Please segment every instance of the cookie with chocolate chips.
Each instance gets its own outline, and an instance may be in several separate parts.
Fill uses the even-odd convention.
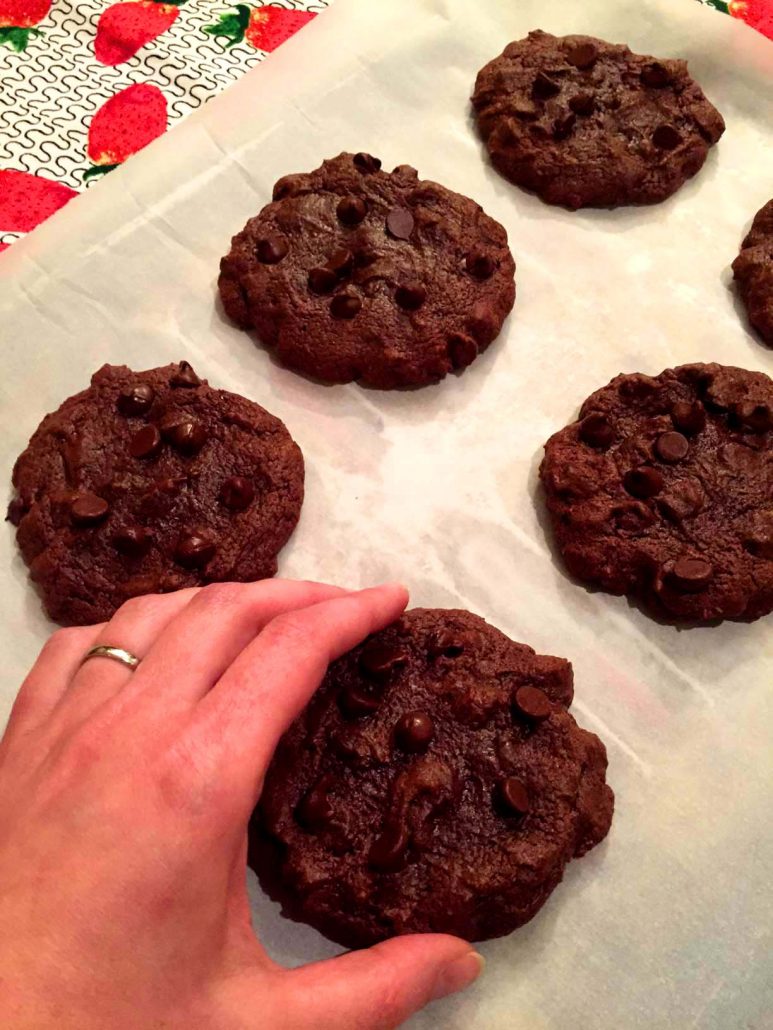
[[[570,571],[578,578],[610,592],[634,596],[659,617],[670,622],[711,622],[722,619],[754,620],[773,610],[773,381],[764,374],[716,364],[693,364],[667,370],[655,377],[622,374],[583,403],[579,419],[553,436],[546,445],[541,475],[557,544]]]
[[[609,832],[614,798],[605,781],[606,751],[598,737],[579,728],[567,710],[572,698],[572,668],[564,659],[537,655],[467,611],[415,609],[332,664],[307,708],[283,738],[270,767],[250,835],[250,860],[270,894],[282,901],[285,915],[308,923],[347,947],[366,946],[396,934],[445,931],[474,941],[506,934],[533,917],[561,879],[567,862],[594,847]]]
[[[509,44],[502,54],[479,71],[472,100],[478,126],[495,167],[509,180],[538,194],[544,201],[573,209],[655,203],[666,199],[701,168],[711,147],[725,131],[723,119],[688,73],[686,61],[659,59],[632,53],[628,47],[585,36],[558,37],[536,30],[526,38]]]
[[[420,386],[441,380],[450,371],[464,369],[494,340],[515,300],[514,261],[508,248],[506,231],[473,201],[431,181],[419,181],[416,170],[404,164],[388,174],[371,155],[343,153],[309,174],[286,175],[274,187],[273,200],[233,239],[230,253],[222,261],[218,288],[227,314],[243,328],[255,328],[259,337],[287,367],[331,383],[354,381],[378,388]]]
[[[17,528],[17,542],[52,619],[65,624],[89,624],[107,620],[126,599],[140,594],[164,592],[221,580],[250,581],[275,575],[276,556],[297,523],[303,496],[303,458],[282,422],[249,399],[210,387],[187,362],[136,373],[124,366],[105,366],[93,375],[90,387],[69,399],[43,420],[14,466],[13,481],[16,493],[7,516]]]
[[[747,310],[749,321],[768,345],[773,346],[773,198],[756,215],[749,232],[743,241],[740,252],[733,263],[733,271],[740,295]]]

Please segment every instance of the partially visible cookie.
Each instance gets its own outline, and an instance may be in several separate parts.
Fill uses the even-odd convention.
[[[655,58],[632,53],[628,47],[581,35],[559,37],[535,30],[524,39],[511,43],[479,72],[472,100],[480,131],[495,167],[508,179],[536,193],[547,203],[563,205],[570,209],[656,203],[670,196],[702,167],[709,149],[724,132],[724,121],[688,73],[686,61]]]
[[[773,346],[773,198],[755,216],[751,229],[742,243],[740,252],[733,263],[733,271],[741,297],[746,307],[750,322],[768,345]]]
[[[716,364],[694,364],[666,370],[658,376],[620,375],[585,401],[578,420],[554,435],[546,444],[541,476],[557,543],[571,573],[614,594],[629,594],[641,600],[654,614],[670,622],[708,622],[728,618],[753,620],[773,611],[773,381],[764,374]]]
[[[18,527],[17,541],[52,619],[69,625],[104,622],[127,598],[224,580],[249,581],[275,575],[277,555],[297,523],[303,496],[303,458],[282,422],[249,399],[210,387],[186,362],[142,372],[135,372],[124,366],[103,366],[92,378],[90,387],[65,401],[57,411],[45,417],[14,466],[13,479],[16,495],[10,504],[8,518]]]
[[[274,187],[273,200],[233,239],[230,253],[221,262],[219,288],[226,313],[243,328],[253,327],[285,366],[328,382],[357,382],[380,388],[426,385],[467,366],[495,339],[515,300],[514,265],[504,228],[486,214],[477,203],[434,182],[419,180],[416,170],[404,164],[387,174],[372,155],[343,153],[312,172],[285,176]]]
[[[272,761],[251,830],[250,860],[270,893],[282,901],[284,914],[308,923],[347,947],[365,946],[399,933],[448,932],[473,941],[506,934],[533,917],[560,881],[567,862],[594,847],[609,832],[614,798],[605,781],[606,751],[598,737],[579,728],[566,710],[572,699],[572,669],[565,659],[537,655],[465,610],[415,609],[332,664],[308,707],[285,735]]]

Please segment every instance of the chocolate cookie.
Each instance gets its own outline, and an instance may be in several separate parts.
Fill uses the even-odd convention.
[[[253,327],[287,367],[328,382],[357,382],[380,388],[426,385],[469,365],[497,335],[515,300],[514,266],[505,230],[473,201],[431,181],[419,181],[416,170],[403,164],[390,173],[381,170],[381,161],[367,154],[343,154],[312,172],[285,176],[274,185],[273,200],[233,239],[230,253],[221,261],[219,289],[227,314],[243,328]]]
[[[657,59],[632,53],[628,47],[585,36],[556,37],[536,30],[526,38],[512,43],[479,72],[472,101],[480,130],[494,165],[506,178],[537,193],[544,201],[572,208],[656,203],[670,196],[703,166],[710,146],[717,142],[725,128],[723,119],[688,74],[686,61]]]
[[[137,373],[124,366],[103,366],[93,377],[89,388],[70,398],[44,419],[15,465],[12,479],[17,492],[7,516],[18,527],[17,541],[52,619],[65,624],[89,624],[106,620],[127,598],[223,580],[250,581],[274,575],[277,568],[276,556],[297,523],[303,496],[303,458],[282,422],[248,399],[209,386],[199,379],[187,361]]]
[[[733,272],[750,321],[766,343],[773,346],[773,198],[755,216],[751,229],[743,241],[739,255],[733,263]]]
[[[547,443],[541,473],[557,544],[572,574],[615,594],[631,594],[666,621],[712,621],[727,618],[752,620],[773,611],[773,381],[764,374],[715,364],[693,364],[667,370],[658,376],[620,375],[581,406],[580,419],[554,435]]]
[[[606,750],[598,737],[579,728],[566,709],[572,699],[572,668],[564,659],[536,655],[467,611],[415,609],[332,664],[308,707],[285,735],[272,762],[251,831],[251,861],[269,892],[282,901],[285,914],[314,926],[329,937],[349,947],[365,946],[396,934],[445,931],[473,941],[503,935],[532,918],[561,879],[567,862],[596,845],[609,832],[614,796],[605,782]]]

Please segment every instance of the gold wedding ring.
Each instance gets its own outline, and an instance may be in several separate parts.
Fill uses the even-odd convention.
[[[119,647],[115,647],[107,645],[97,645],[89,650],[82,660],[81,665],[90,659],[99,657],[112,659],[124,665],[133,670],[139,665],[140,659],[127,650]]]

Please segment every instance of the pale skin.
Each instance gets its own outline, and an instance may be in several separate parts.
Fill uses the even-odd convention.
[[[246,888],[246,828],[277,740],[317,687],[329,661],[399,616],[408,599],[404,588],[392,584],[355,593],[320,584],[274,580],[255,584],[225,584],[130,600],[106,625],[60,630],[48,641],[20,690],[0,747],[0,1023],[5,1030],[113,1030],[178,1027],[212,1030],[389,1030],[431,1001],[465,987],[478,976],[483,962],[467,942],[447,935],[410,935],[290,971],[269,959],[252,924]],[[80,661],[89,648],[101,642],[126,648],[143,660],[135,671],[106,658]]]

